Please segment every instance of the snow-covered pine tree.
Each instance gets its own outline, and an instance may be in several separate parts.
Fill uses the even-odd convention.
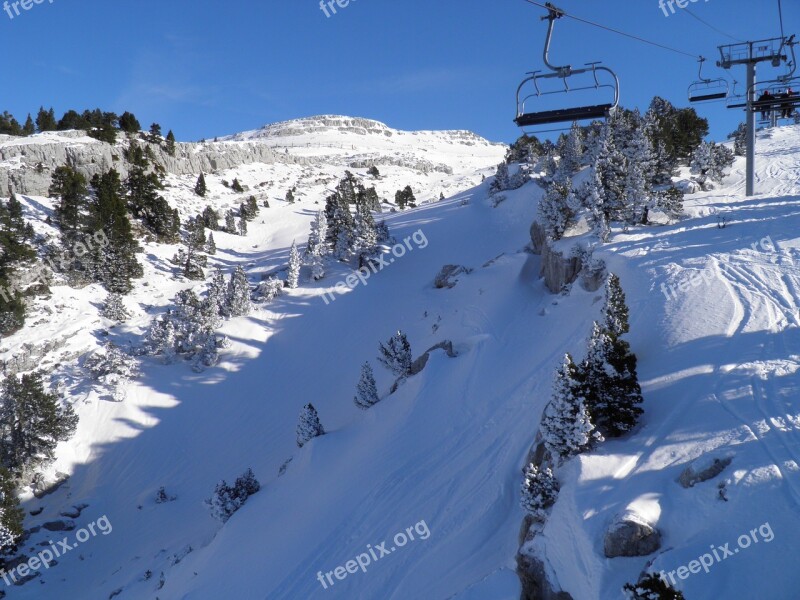
[[[110,292],[107,296],[102,307],[101,314],[104,318],[117,322],[124,322],[131,316],[124,305],[121,294],[114,292]]]
[[[126,398],[125,385],[128,381],[139,374],[139,363],[137,359],[109,341],[103,351],[96,352],[85,361],[85,366],[92,374],[94,378],[110,388],[112,397],[115,401],[120,402]]]
[[[617,338],[595,321],[589,343],[587,355],[580,367],[580,377],[584,383],[583,392],[592,421],[604,437],[619,437],[633,429],[643,411],[640,406],[643,401],[636,371],[636,357],[630,350],[629,344],[621,338]]]
[[[294,289],[298,288],[301,265],[300,255],[294,240],[293,242],[290,251],[288,263],[287,278],[287,288]]]
[[[365,362],[362,366],[360,379],[357,386],[357,392],[354,401],[357,407],[366,410],[378,402],[379,400],[374,374],[371,366],[369,362]]]
[[[653,189],[651,183],[655,160],[651,141],[646,132],[644,121],[636,111],[632,113],[631,124],[631,129],[628,134],[628,140],[623,152],[627,162],[627,174],[624,184],[624,191],[626,202],[627,223],[632,224],[644,224],[648,223],[649,211],[653,207],[654,199]]]
[[[627,583],[623,586],[623,591],[627,600],[686,600],[682,592],[671,587],[668,583],[655,573],[648,573],[635,584]]]
[[[560,240],[569,226],[573,224],[575,216],[571,194],[571,180],[566,171],[559,170],[554,179],[547,187],[546,191],[538,207],[538,213],[539,219],[549,238],[553,240]]]
[[[252,308],[250,297],[250,288],[246,273],[240,264],[232,274],[227,288],[226,301],[226,314],[233,316],[241,316],[249,314]]]
[[[194,189],[195,194],[202,197],[206,196],[208,190],[205,179],[204,174],[200,173]]]
[[[662,212],[668,217],[672,219],[676,219],[682,216],[684,211],[684,193],[679,189],[675,187],[669,187],[669,188],[655,192],[654,201],[654,207]]]
[[[218,350],[218,342],[217,337],[213,330],[209,329],[204,332],[204,339],[201,347],[195,358],[193,369],[196,372],[203,372],[206,367],[212,367],[216,365],[219,359]]]
[[[690,165],[692,174],[697,176],[697,180],[705,190],[710,187],[709,181],[720,183],[724,178],[726,169],[730,168],[734,161],[734,154],[730,149],[722,145],[718,145],[713,142],[703,142],[697,148],[692,156]]]
[[[206,299],[215,309],[218,316],[227,316],[226,295],[227,297],[227,284],[225,281],[224,275],[221,270],[216,270],[212,276],[211,280],[208,285]]]
[[[282,280],[272,277],[260,283],[255,293],[255,298],[263,301],[268,302],[283,294],[284,285]]]
[[[247,218],[241,217],[238,222],[238,235],[243,236],[241,237],[247,236],[248,231],[247,222]]]
[[[225,214],[224,218],[225,222],[224,231],[231,234],[237,234],[237,229],[234,211],[229,209]]]
[[[0,507],[0,552],[4,553],[7,552],[16,545],[17,538],[3,522],[5,518],[5,510]]]
[[[605,301],[603,309],[604,320],[603,325],[606,330],[615,339],[629,332],[629,312],[626,302],[626,298],[618,276],[614,273],[610,273],[607,278],[605,286]]]
[[[391,372],[398,377],[405,377],[409,375],[412,362],[412,358],[410,345],[406,336],[402,331],[397,331],[388,341],[385,346],[382,342],[379,347],[380,354],[377,360],[382,364]]]
[[[204,249],[207,254],[212,256],[216,254],[216,246],[214,238],[212,233],[210,233],[207,239],[207,242]]]
[[[521,488],[520,506],[536,520],[542,522],[546,519],[547,509],[555,503],[559,490],[559,485],[550,468],[541,469],[532,463],[526,467]]]
[[[297,429],[297,445],[301,448],[313,438],[321,436],[325,434],[325,430],[321,424],[317,411],[313,405],[310,403],[305,405],[299,417]]]
[[[576,121],[572,126],[569,133],[564,142],[559,169],[568,176],[575,174],[580,170],[584,151],[583,144],[583,131]]]
[[[195,249],[190,247],[186,255],[186,259],[183,268],[183,274],[187,279],[194,280],[202,280],[206,277],[203,268],[206,257],[198,253]]]
[[[312,222],[306,249],[306,258],[310,263],[312,257],[323,257],[329,253],[327,238],[328,236],[328,221],[324,210],[319,210]]]
[[[356,206],[356,212],[354,220],[354,249],[361,254],[373,254],[377,243],[377,234],[375,222],[367,202],[363,201],[357,201]]]
[[[599,185],[598,189],[599,195],[602,200],[601,208],[607,222],[625,220],[627,211],[627,205],[625,193],[625,182],[627,178],[627,160],[615,143],[615,135],[614,128],[622,127],[620,119],[611,119],[604,125],[598,145],[598,154],[594,168]]]
[[[589,446],[594,428],[582,395],[583,387],[579,377],[579,370],[568,353],[556,374],[552,399],[545,409],[540,428],[547,449],[557,462],[586,450]]]
[[[490,195],[510,189],[510,179],[508,165],[505,161],[498,165],[493,182],[491,183],[489,191]]]
[[[253,474],[252,469],[248,469],[243,475],[237,478],[233,485],[229,486],[224,480],[217,485],[211,498],[204,502],[210,509],[212,516],[216,519],[224,523],[240,508],[244,505],[248,498],[260,490],[260,484]]]
[[[745,156],[747,147],[747,128],[744,123],[740,123],[735,131],[728,135],[728,139],[732,139],[734,143],[734,156]]]

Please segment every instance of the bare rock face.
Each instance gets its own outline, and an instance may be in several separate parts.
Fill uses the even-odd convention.
[[[520,579],[522,586],[521,600],[573,600],[572,596],[567,592],[554,590],[551,584],[546,577],[544,566],[541,559],[520,553],[517,556],[517,573]]]
[[[457,276],[461,274],[469,274],[472,270],[460,265],[445,265],[436,276],[434,280],[434,285],[437,289],[452,288],[458,283]]]
[[[683,471],[679,478],[679,483],[685,488],[693,487],[697,483],[703,482],[713,478],[720,474],[726,467],[730,465],[733,459],[733,453],[721,454],[713,452],[709,452],[691,462]]]
[[[532,243],[534,253],[540,255],[547,242],[546,234],[543,228],[538,222],[534,220],[531,226],[530,232]]]
[[[607,530],[604,541],[604,550],[606,558],[645,556],[651,554],[661,547],[661,536],[659,531],[644,519],[635,513],[628,512],[613,523]]]

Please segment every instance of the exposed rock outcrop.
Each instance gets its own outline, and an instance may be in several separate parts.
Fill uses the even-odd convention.
[[[434,280],[434,285],[437,289],[452,288],[457,284],[457,276],[461,274],[469,274],[472,270],[466,267],[459,265],[445,265],[436,276]]]
[[[661,537],[660,532],[643,518],[635,513],[629,511],[616,520],[611,524],[606,533],[604,541],[604,550],[606,558],[623,557],[646,556],[661,548]]]
[[[600,264],[593,264],[592,260],[587,261],[585,254],[580,252],[567,255],[558,250],[554,249],[552,244],[548,239],[544,230],[538,222],[534,221],[531,226],[530,232],[533,252],[541,256],[541,266],[540,275],[544,278],[547,288],[553,293],[560,293],[565,286],[575,282],[580,276],[582,286],[588,291],[595,291],[601,287],[606,275],[604,266]]]
[[[718,476],[726,467],[730,465],[733,459],[733,453],[720,454],[720,453],[711,452],[701,456],[690,463],[682,472],[679,478],[679,483],[685,488],[693,487],[697,483],[703,482]]]

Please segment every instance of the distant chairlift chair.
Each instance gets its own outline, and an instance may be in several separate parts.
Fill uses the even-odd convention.
[[[723,78],[712,79],[704,78],[702,74],[702,68],[706,58],[700,57],[699,61],[700,63],[698,76],[698,80],[690,85],[688,91],[688,97],[690,102],[695,103],[719,100],[727,98],[730,90],[728,81]]]
[[[547,2],[549,14],[541,19],[549,20],[548,30],[543,55],[545,65],[551,72],[534,71],[517,88],[517,115],[514,121],[520,127],[531,127],[545,125],[567,123],[605,118],[615,110],[619,103],[619,79],[613,71],[597,62],[587,63],[585,68],[574,69],[570,66],[553,66],[549,60],[549,51],[554,28],[555,20],[564,16],[564,12]],[[535,112],[526,112],[526,103],[532,99],[537,99],[547,95],[567,93],[590,89],[606,89],[613,90],[613,101],[609,103]],[[554,78],[563,80],[563,88],[550,91],[541,91],[540,82]],[[570,87],[569,82],[571,77],[591,73],[591,83],[576,87]],[[599,71],[611,75],[611,80],[603,83],[598,76]],[[526,93],[529,84],[534,88]]]

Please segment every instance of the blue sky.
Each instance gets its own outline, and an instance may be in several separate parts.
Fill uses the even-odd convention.
[[[4,108],[22,119],[41,105],[54,106],[58,115],[70,108],[100,107],[106,110],[132,110],[145,126],[154,121],[174,130],[179,140],[192,140],[256,128],[268,122],[326,113],[366,116],[403,129],[469,129],[496,141],[511,141],[520,134],[513,123],[515,89],[525,72],[540,68],[545,24],[538,19],[545,12],[520,0],[404,0],[352,0],[350,5],[327,18],[316,0],[256,1],[120,0],[47,0],[11,19],[0,11],[0,30],[6,51]],[[622,103],[629,107],[645,107],[654,94],[685,106],[687,85],[696,77],[697,65],[691,58],[667,52],[564,18],[558,24],[552,54],[554,62],[580,64],[598,59],[617,70],[622,82]],[[555,4],[576,15],[698,54],[717,58],[716,46],[733,41],[713,31],[678,8],[667,18],[655,0],[562,0]],[[777,0],[700,0],[689,5],[694,14],[738,39],[756,39],[778,36]],[[697,110],[712,122],[712,137],[723,138],[744,115],[706,104]],[[800,32],[800,2],[783,0],[786,33]],[[741,68],[734,75],[743,81]]]

